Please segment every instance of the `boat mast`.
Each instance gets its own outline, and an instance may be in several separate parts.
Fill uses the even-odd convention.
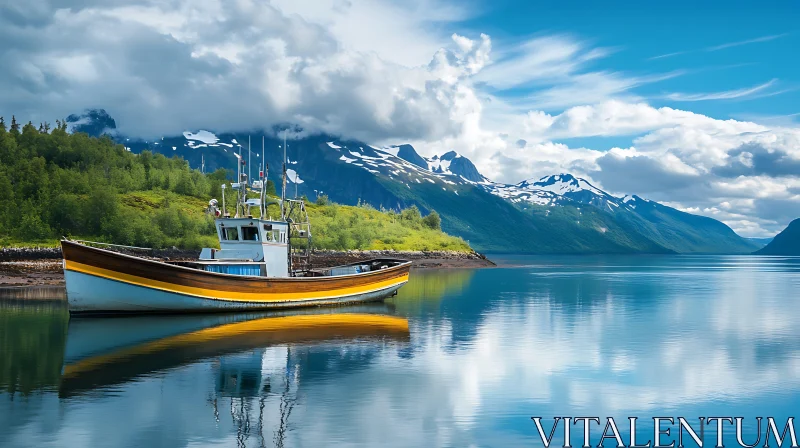
[[[236,212],[234,217],[237,218],[239,217],[239,212],[241,200],[242,184],[241,186],[242,162],[241,149],[241,145],[239,145],[239,155],[237,158],[237,183],[238,187],[236,205]]]
[[[226,185],[224,182],[221,186],[222,202],[222,218],[226,217],[227,213],[225,201],[225,193]]]
[[[262,135],[262,148],[261,165],[262,169],[260,174],[262,184],[261,187],[261,213],[260,215],[261,219],[265,219],[267,207],[266,204],[266,184],[268,177],[268,166],[265,159],[265,137],[266,136]]]
[[[281,204],[281,218],[284,222],[287,217],[286,215],[287,211],[285,205],[286,195],[287,175],[286,164],[287,156],[286,129],[284,132],[283,156],[282,165],[282,181]]]

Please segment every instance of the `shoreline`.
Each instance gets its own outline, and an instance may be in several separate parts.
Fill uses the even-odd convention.
[[[0,248],[0,298],[7,296],[11,289],[28,289],[32,287],[64,287],[64,280],[61,253],[60,248]],[[391,257],[412,260],[412,269],[481,268],[497,266],[491,261],[479,253],[403,251],[377,250],[373,251],[312,251],[312,265],[316,268],[337,266],[371,258]],[[174,249],[165,249],[147,253],[153,258],[165,261],[182,261],[196,259],[198,252]]]

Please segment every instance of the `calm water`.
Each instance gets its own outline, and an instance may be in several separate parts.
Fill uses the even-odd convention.
[[[69,319],[63,306],[0,303],[0,446],[332,446],[542,446],[530,416],[565,416],[614,416],[626,435],[627,417],[680,416],[746,416],[745,433],[755,435],[755,416],[786,418],[800,413],[800,336],[797,316],[800,298],[800,259],[740,257],[508,257],[498,260],[513,267],[477,270],[415,271],[400,295],[383,305],[290,314],[155,318]],[[652,439],[651,419],[639,441]],[[581,429],[574,428],[573,445],[581,446]],[[707,446],[713,446],[714,432],[706,433]],[[563,444],[559,428],[555,445]]]

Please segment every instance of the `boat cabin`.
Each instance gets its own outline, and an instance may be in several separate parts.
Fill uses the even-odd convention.
[[[304,201],[300,199],[287,199],[283,189],[280,201],[280,220],[254,218],[250,208],[258,208],[262,217],[267,216],[266,175],[261,171],[261,180],[248,182],[248,176],[241,172],[241,163],[237,175],[238,182],[230,185],[236,193],[235,216],[228,214],[225,205],[226,184],[221,185],[222,199],[222,209],[217,208],[219,204],[215,198],[210,201],[207,211],[217,217],[215,223],[220,249],[203,248],[198,261],[192,262],[177,262],[181,265],[223,274],[279,278],[292,277],[314,277],[355,275],[404,264],[403,260],[377,259],[324,269],[312,269],[310,258],[311,228]],[[258,198],[248,197],[248,192],[260,194]]]
[[[207,248],[202,249],[200,256],[200,261],[205,271],[239,275],[251,275],[271,277],[289,277],[289,247],[288,238],[289,226],[287,222],[267,220],[248,217],[242,218],[222,218],[214,220],[221,249]]]

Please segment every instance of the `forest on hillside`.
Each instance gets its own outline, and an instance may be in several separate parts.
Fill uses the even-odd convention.
[[[221,198],[221,184],[229,182],[229,172],[223,169],[206,174],[191,168],[184,159],[144,151],[140,154],[131,153],[107,136],[97,138],[81,133],[68,133],[66,122],[58,121],[53,128],[45,122],[37,127],[29,122],[21,127],[13,117],[9,127],[0,116],[0,245],[53,244],[63,236],[99,240],[112,243],[156,248],[174,246],[188,248],[217,247],[213,218],[203,211],[210,198]],[[401,211],[375,210],[368,206],[351,207],[328,203],[324,196],[310,208],[319,222],[311,222],[320,238],[314,239],[314,247],[324,249],[470,250],[463,240],[441,233],[439,215],[421,216],[416,207]],[[270,181],[268,188],[275,192]]]

